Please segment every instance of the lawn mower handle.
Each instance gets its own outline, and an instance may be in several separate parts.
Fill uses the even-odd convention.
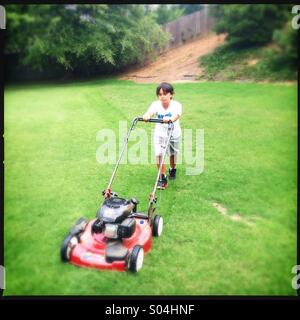
[[[120,153],[119,158],[116,164],[113,172],[110,179],[109,183],[107,187],[103,192],[104,197],[107,198],[111,196],[112,194],[112,189],[111,189],[114,178],[117,170],[122,158],[125,149],[128,143],[130,134],[132,130],[134,130],[135,127],[138,121],[143,121],[144,123],[144,119],[141,117],[135,117],[132,122],[131,126],[128,131],[127,136],[125,139],[122,149]],[[151,118],[146,122],[159,123],[164,123],[162,119]],[[170,120],[168,123],[168,130],[171,130],[171,133],[172,133],[174,126],[173,122]],[[158,179],[159,178],[157,178],[155,186],[152,195],[153,193],[153,199],[150,201],[153,202],[157,185]],[[161,165],[159,171],[160,174],[161,169]],[[169,136],[169,140],[170,140],[171,134]]]
[[[137,117],[137,119],[136,117],[137,121],[154,122],[152,123],[165,123],[162,119],[152,118],[150,118],[150,119],[146,121],[141,117]],[[168,122],[172,122],[171,120]]]

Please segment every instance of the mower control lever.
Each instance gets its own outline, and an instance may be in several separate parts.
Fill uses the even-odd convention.
[[[107,189],[102,191],[102,195],[106,197],[105,198],[113,196],[111,197],[118,197],[118,194],[116,192],[112,192],[112,191],[111,189]]]
[[[149,201],[152,203],[156,203],[157,201],[157,197],[155,197],[153,192],[151,192],[149,196]]]

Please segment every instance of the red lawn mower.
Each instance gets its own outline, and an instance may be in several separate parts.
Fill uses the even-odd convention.
[[[168,122],[168,134],[165,143],[161,163],[158,172],[153,190],[150,194],[147,214],[142,212],[137,211],[138,200],[134,198],[128,199],[119,197],[118,194],[112,191],[112,184],[125,149],[128,143],[129,137],[131,132],[135,127],[138,121],[143,121],[142,117],[136,117],[132,122],[109,183],[107,187],[102,193],[105,199],[99,210],[97,211],[96,218],[88,222],[85,218],[80,218],[71,229],[62,244],[60,253],[63,262],[70,262],[75,265],[79,266],[95,268],[103,270],[108,269],[122,271],[131,270],[129,271],[137,272],[142,268],[144,256],[152,247],[152,236],[158,237],[162,234],[163,226],[163,218],[158,215],[154,215],[156,199],[155,195],[163,164],[167,149],[169,145],[174,126],[172,122]],[[157,123],[163,123],[163,119],[149,119],[148,122]]]

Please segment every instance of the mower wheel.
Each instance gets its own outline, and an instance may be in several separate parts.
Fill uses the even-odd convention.
[[[88,222],[88,220],[86,218],[82,217],[80,217],[77,221],[75,225],[81,225],[83,229],[84,229],[86,225]]]
[[[138,245],[135,245],[133,249],[130,255],[129,254],[128,265],[128,269],[133,272],[137,272],[142,268],[144,256],[144,251],[142,246]]]
[[[156,214],[153,220],[152,229],[152,235],[158,237],[162,234],[163,228],[163,218],[161,216],[157,215]]]
[[[70,254],[72,249],[78,242],[78,241],[77,237],[71,234],[68,234],[65,238],[62,244],[60,254],[61,252],[61,259],[63,262],[67,262],[70,261]]]
[[[77,235],[78,238],[80,238],[80,235],[84,230],[88,222],[85,218],[82,217],[78,219],[75,224],[71,229],[69,233],[72,235]]]

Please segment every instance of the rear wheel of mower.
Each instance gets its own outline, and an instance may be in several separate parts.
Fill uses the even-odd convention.
[[[135,245],[129,257],[128,262],[128,268],[130,271],[137,272],[142,268],[144,256],[144,251],[142,246],[138,245]]]
[[[152,229],[152,235],[158,237],[162,234],[163,228],[163,218],[161,216],[157,215],[156,214],[153,220]]]
[[[62,244],[60,254],[61,252],[61,259],[63,262],[67,262],[70,261],[70,256],[72,248],[78,243],[78,241],[77,237],[71,234],[68,234],[65,238]]]
[[[78,241],[80,240],[80,236],[84,230],[88,222],[84,217],[80,217],[76,222],[72,228],[70,229],[69,234],[78,236],[77,237]]]

